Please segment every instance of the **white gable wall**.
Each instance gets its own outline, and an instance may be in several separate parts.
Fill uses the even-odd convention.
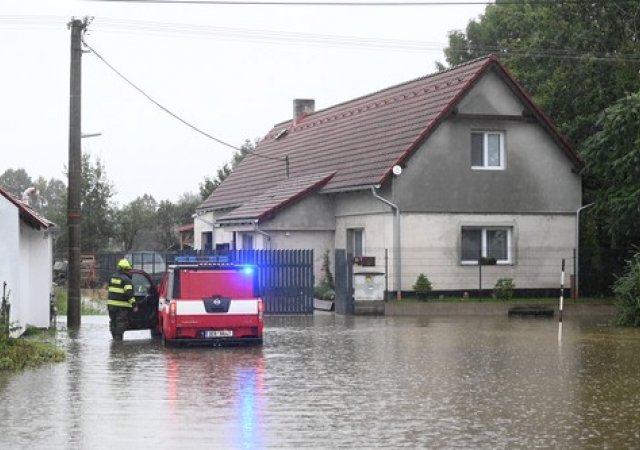
[[[0,291],[3,282],[7,282],[7,293],[10,289],[9,302],[11,306],[10,317],[11,326],[21,327],[14,334],[23,333],[27,326],[39,327],[44,328],[49,326],[50,300],[52,281],[52,235],[46,230],[35,230],[19,218],[19,208],[0,195]]]
[[[24,223],[20,224],[20,259],[21,263],[20,278],[20,287],[19,318],[24,330],[24,326],[43,327],[48,327],[50,310],[49,306],[52,282],[52,239],[50,233],[45,230],[36,230]]]
[[[19,305],[16,299],[20,298],[20,275],[19,225],[20,221],[18,208],[12,203],[7,200],[4,196],[0,195],[0,295],[2,295],[2,286],[6,282],[6,292],[11,291],[8,299],[11,306],[11,312],[10,321],[15,322],[18,317],[17,310]]]

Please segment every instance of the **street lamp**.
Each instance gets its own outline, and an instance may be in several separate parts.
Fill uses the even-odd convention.
[[[579,208],[576,212],[576,229],[575,240],[576,238],[575,247],[576,250],[574,278],[575,276],[575,299],[578,300],[579,294],[579,235],[580,225],[579,227],[580,219],[580,212],[594,205],[594,203],[590,203]]]

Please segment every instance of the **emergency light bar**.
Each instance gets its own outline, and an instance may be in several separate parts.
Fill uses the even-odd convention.
[[[232,262],[228,256],[176,256],[174,263],[177,264],[188,265],[192,267],[196,266],[201,267],[206,267],[208,266],[218,268],[240,269],[245,275],[251,275],[255,272],[256,266],[251,264],[237,264]]]
[[[192,263],[201,264],[206,263],[210,264],[229,263],[229,256],[178,256],[174,259],[176,263]]]

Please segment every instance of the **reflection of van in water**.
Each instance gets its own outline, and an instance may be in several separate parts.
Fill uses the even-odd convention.
[[[151,275],[159,275],[165,272],[166,268],[166,263],[164,257],[160,252],[150,251],[134,251],[126,254],[125,257],[130,263],[134,269],[139,269]]]

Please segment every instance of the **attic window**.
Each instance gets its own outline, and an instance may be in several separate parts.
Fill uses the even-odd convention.
[[[285,136],[288,132],[288,130],[289,129],[285,128],[281,130],[276,134],[274,140],[278,140]]]

